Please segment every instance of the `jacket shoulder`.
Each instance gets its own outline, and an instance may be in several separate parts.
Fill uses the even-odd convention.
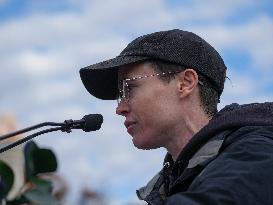
[[[253,127],[245,127],[237,130],[230,135],[218,156],[205,167],[192,182],[187,191],[179,192],[171,196],[166,200],[166,204],[191,204],[195,205],[208,204],[258,204],[271,204],[273,200],[272,194],[273,174],[273,126],[259,127],[251,126]]]

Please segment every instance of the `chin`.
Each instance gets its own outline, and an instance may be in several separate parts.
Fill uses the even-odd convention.
[[[136,148],[145,150],[156,149],[160,147],[161,146],[156,146],[155,144],[150,141],[144,139],[140,139],[135,137],[133,137],[133,141],[132,139],[134,145]]]

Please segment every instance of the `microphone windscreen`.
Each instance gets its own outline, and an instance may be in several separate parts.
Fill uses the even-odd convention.
[[[103,116],[100,114],[88,114],[90,115],[85,115],[83,118],[85,121],[83,128],[83,131],[87,132],[99,130],[100,129],[103,122]]]

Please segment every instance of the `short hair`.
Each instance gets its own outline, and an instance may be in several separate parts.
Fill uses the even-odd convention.
[[[199,81],[202,82],[202,85],[198,85],[199,87],[199,93],[201,102],[201,106],[206,114],[210,117],[214,116],[217,112],[217,104],[219,103],[219,99],[220,97],[208,78],[198,72],[197,71]],[[177,72],[181,72],[188,68],[190,68],[189,67],[171,63],[162,61],[160,60],[150,60],[146,62],[151,64],[153,68],[160,72],[174,72],[167,75],[162,75],[158,76],[164,81],[169,82],[173,79],[174,79]]]

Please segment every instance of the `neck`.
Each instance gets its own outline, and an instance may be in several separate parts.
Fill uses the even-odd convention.
[[[178,132],[171,142],[169,143],[167,147],[166,147],[168,152],[172,155],[173,160],[176,161],[180,153],[188,143],[194,135],[206,125],[207,125],[210,119],[203,111],[203,110],[194,109],[189,113],[183,113],[183,118],[182,122],[179,123],[179,129],[177,129]]]

